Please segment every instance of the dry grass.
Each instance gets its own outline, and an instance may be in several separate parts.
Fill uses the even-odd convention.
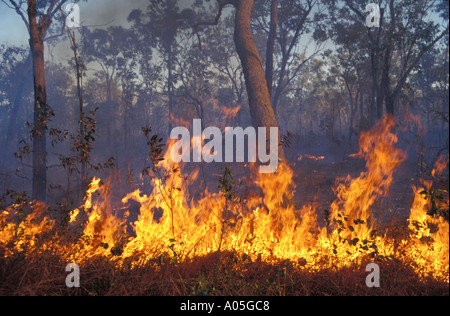
[[[44,253],[36,254],[17,254],[12,257],[0,259],[0,295],[27,296],[183,296],[197,295],[220,296],[392,296],[449,296],[449,283],[435,281],[431,278],[422,280],[404,263],[393,260],[380,263],[381,271],[381,288],[366,288],[365,281],[368,274],[365,270],[365,265],[350,267],[337,271],[330,270],[308,271],[287,261],[270,264],[263,262],[253,262],[247,258],[241,258],[236,253],[227,253],[214,253],[188,262],[178,263],[163,263],[159,260],[150,260],[146,264],[132,268],[130,261],[118,269],[108,258],[93,259],[80,266],[81,276],[81,288],[66,288],[65,279],[68,274],[65,270],[67,262],[62,262],[60,257]]]

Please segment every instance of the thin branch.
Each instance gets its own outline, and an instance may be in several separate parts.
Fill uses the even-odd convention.
[[[9,0],[12,6],[9,5],[6,1],[7,0],[0,0],[9,8],[15,10],[17,14],[21,17],[26,26],[28,31],[30,30],[29,25],[29,23],[24,14],[24,12],[22,12],[21,4],[16,3],[14,0]]]
[[[198,29],[201,26],[216,26],[218,25],[222,15],[223,9],[225,6],[230,5],[235,5],[235,1],[233,0],[217,0],[218,4],[219,4],[219,8],[215,18],[213,21],[203,21],[196,23],[193,27],[196,34],[199,42],[199,47],[201,51],[202,49],[202,44],[200,35]]]
[[[47,15],[48,15],[52,17],[60,10],[61,10],[62,5],[68,1],[69,0],[54,0],[49,7],[47,11]],[[59,2],[59,3],[57,6],[56,4]],[[56,5],[56,9],[55,7]]]

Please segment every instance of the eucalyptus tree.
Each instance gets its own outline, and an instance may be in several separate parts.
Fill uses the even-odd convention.
[[[26,27],[30,36],[30,47],[33,67],[34,93],[35,102],[34,107],[34,114],[32,134],[33,140],[33,150],[32,199],[45,202],[47,195],[47,153],[46,149],[47,143],[46,139],[48,127],[48,120],[54,114],[51,108],[47,103],[44,53],[45,49],[44,42],[50,37],[59,35],[50,31],[50,27],[55,19],[60,21],[63,26],[61,31],[64,31],[64,23],[65,21],[59,13],[63,5],[67,4],[68,0],[54,0],[48,1],[26,0],[2,0],[8,7],[12,9],[20,16]]]
[[[177,81],[176,67],[179,56],[180,48],[177,37],[184,30],[190,30],[194,20],[195,12],[191,9],[181,9],[179,0],[170,0],[166,1],[150,0],[146,10],[135,9],[129,15],[128,20],[131,24],[133,29],[139,34],[139,41],[140,45],[152,47],[152,56],[145,56],[154,62],[161,59],[166,67],[164,67],[165,87],[161,89],[167,94],[168,99],[169,121],[168,131],[172,130],[170,116],[175,105],[175,98],[174,92]]]
[[[379,27],[366,26],[366,20],[369,13],[365,12],[367,3],[361,0],[323,0],[328,4],[333,23],[329,24],[334,28],[343,25],[351,26],[358,25],[359,27],[348,28],[348,32],[357,32],[358,36],[347,36],[344,31],[337,40],[339,45],[348,45],[352,43],[358,43],[359,49],[363,50],[370,61],[370,69],[372,85],[372,115],[379,119],[385,112],[394,115],[396,110],[396,104],[401,93],[411,76],[418,68],[422,57],[444,38],[449,33],[448,20],[444,18],[448,11],[448,1],[422,0],[418,1],[408,0],[380,0],[376,2],[380,9],[380,22]]]
[[[263,63],[255,43],[251,26],[254,4],[254,0],[215,0],[218,6],[218,10],[215,18],[208,21],[199,21],[195,26],[197,33],[200,26],[210,25],[217,25],[221,19],[223,11],[226,6],[233,6],[235,10],[234,41],[236,50],[240,60],[244,75],[249,105],[253,126],[258,127],[272,127],[279,128],[272,105],[269,91],[263,67]],[[278,149],[278,156],[280,160],[284,160],[284,151],[280,136],[279,134]],[[267,149],[271,145],[267,141]]]
[[[262,34],[267,40],[265,59],[265,71],[272,102],[276,113],[281,100],[285,93],[296,79],[303,74],[307,64],[314,58],[322,54],[329,54],[329,51],[324,49],[327,35],[323,26],[326,21],[326,16],[324,12],[324,7],[319,0],[273,0],[269,1],[259,1],[255,3],[255,18],[252,24],[253,28],[258,34]]]

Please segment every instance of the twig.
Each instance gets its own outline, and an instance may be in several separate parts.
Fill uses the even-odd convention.
[[[198,30],[199,26],[217,26],[219,22],[222,15],[223,8],[227,5],[234,5],[234,1],[232,0],[217,0],[219,4],[219,8],[215,18],[213,21],[204,21],[196,23],[193,27],[198,39],[199,43],[199,49],[202,50],[202,44],[200,35]]]

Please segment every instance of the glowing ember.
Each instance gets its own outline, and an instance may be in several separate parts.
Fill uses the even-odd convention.
[[[317,161],[324,160],[325,158],[325,156],[315,156],[307,154],[303,155],[299,155],[297,158],[297,161],[302,161],[303,159],[304,158]]]

